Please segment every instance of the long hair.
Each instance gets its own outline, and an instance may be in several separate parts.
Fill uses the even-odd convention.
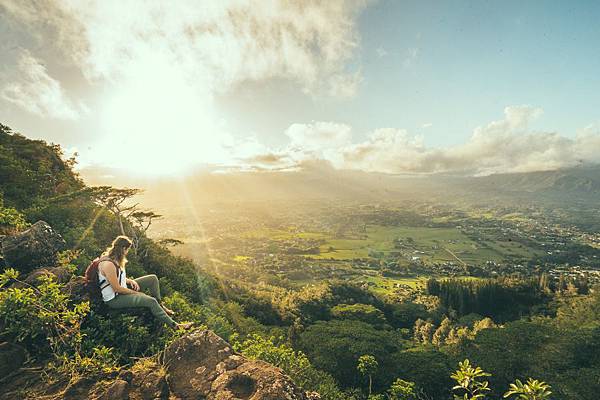
[[[131,239],[126,236],[117,236],[113,241],[110,247],[107,248],[102,255],[103,257],[107,257],[116,262],[123,270],[127,262],[126,253],[127,249],[131,247],[132,243]]]

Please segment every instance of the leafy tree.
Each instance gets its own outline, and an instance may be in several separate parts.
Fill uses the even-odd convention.
[[[389,400],[416,400],[416,386],[414,382],[407,381],[397,378],[388,390]]]
[[[504,394],[504,398],[508,398],[514,396],[518,399],[525,400],[543,400],[549,398],[552,393],[549,385],[542,381],[540,381],[529,378],[526,383],[522,383],[518,378],[514,383],[510,383],[510,389]]]
[[[320,321],[307,327],[298,337],[297,345],[310,359],[316,367],[329,373],[345,388],[356,386],[360,384],[355,367],[360,356],[366,354],[372,354],[378,361],[381,371],[373,380],[373,388],[382,389],[390,384],[395,377],[401,375],[397,373],[398,364],[394,356],[396,352],[402,348],[404,342],[398,333],[391,331],[381,330],[363,322],[350,320],[332,320],[330,321]]]
[[[121,235],[127,235],[125,228],[125,221],[134,214],[139,212],[138,203],[131,204],[131,198],[139,194],[142,190],[133,188],[114,188],[110,186],[97,186],[88,189],[91,197],[97,204],[104,207],[113,214],[114,214],[118,222]]]
[[[462,392],[462,395],[454,395],[454,400],[473,400],[484,399],[488,391],[490,390],[488,381],[481,380],[481,379],[492,375],[485,372],[479,367],[472,366],[467,358],[465,360],[459,363],[459,368],[455,373],[451,375],[451,378],[455,380],[457,384],[453,388],[454,391]]]
[[[378,367],[378,363],[376,359],[371,355],[361,355],[358,360],[357,370],[363,375],[368,376],[369,382],[368,393],[370,397],[372,393],[372,375],[376,372]]]

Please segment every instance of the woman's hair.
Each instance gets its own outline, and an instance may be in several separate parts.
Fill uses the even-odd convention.
[[[117,236],[113,241],[110,247],[108,247],[102,255],[103,257],[107,257],[114,261],[118,263],[121,268],[125,268],[127,262],[126,255],[126,251],[131,247],[132,243],[131,239],[126,236]]]

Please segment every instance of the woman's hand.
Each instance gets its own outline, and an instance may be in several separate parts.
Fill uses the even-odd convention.
[[[139,284],[134,280],[127,278],[126,282],[133,290],[138,291],[140,290]]]

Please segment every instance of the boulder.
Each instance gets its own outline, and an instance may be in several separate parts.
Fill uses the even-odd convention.
[[[44,221],[38,221],[28,229],[18,234],[4,237],[0,243],[5,265],[12,267],[18,270],[22,273],[28,273],[37,268],[46,267],[54,267],[57,263],[57,253],[65,248],[66,244],[63,238]]]
[[[70,280],[73,275],[69,269],[65,267],[59,266],[60,267],[48,268],[39,268],[34,270],[27,275],[23,280],[25,282],[30,285],[36,286],[39,282],[39,278],[43,276],[50,277],[54,277],[58,283],[66,283]]]
[[[0,379],[4,378],[10,374],[16,371],[27,361],[28,357],[28,353],[26,349],[16,344],[5,342],[0,343]]]
[[[229,344],[212,332],[207,330],[197,330],[178,339],[168,346],[164,353],[164,363],[166,367],[168,384],[171,391],[176,397],[182,400],[204,398],[208,400],[232,400],[236,399],[249,400],[307,400],[306,395],[280,369],[262,361],[250,360],[234,352]]]
[[[99,398],[99,400],[127,400],[130,398],[129,393],[129,384],[127,381],[120,379],[116,379]]]

